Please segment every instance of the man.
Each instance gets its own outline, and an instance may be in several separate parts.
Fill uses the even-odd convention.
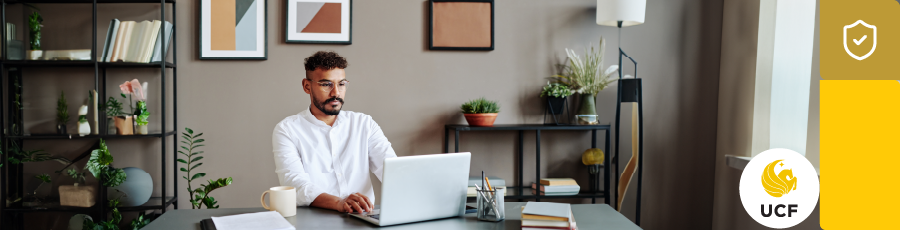
[[[310,95],[311,106],[296,115],[289,116],[277,124],[273,132],[273,149],[277,175],[282,186],[292,186],[296,188],[298,205],[331,209],[341,212],[370,212],[374,207],[374,193],[368,172],[373,173],[382,181],[384,159],[397,156],[378,125],[369,115],[348,111],[341,111],[349,81],[345,78],[346,59],[333,52],[320,51],[305,59],[306,77],[302,82],[304,92]]]

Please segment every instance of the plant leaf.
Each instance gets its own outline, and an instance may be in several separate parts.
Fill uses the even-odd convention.
[[[180,171],[185,172],[187,172],[187,169],[183,168],[180,168]]]
[[[199,164],[195,164],[195,165],[191,167],[191,171],[192,170],[199,166],[203,164],[204,163],[197,163]]]
[[[202,135],[204,134],[202,133],[200,133],[195,135],[191,138],[196,138],[201,136]]]
[[[193,130],[189,128],[185,127],[185,129],[189,134],[193,134]]]
[[[193,156],[199,154],[204,153],[204,151],[197,151],[199,152],[195,152],[190,155]]]
[[[196,173],[198,174],[194,174],[192,177],[192,180],[200,178],[205,176],[207,174],[205,173]]]
[[[197,139],[192,142],[194,143],[200,143],[205,141],[205,139]]]
[[[192,159],[191,162],[196,162],[204,158],[203,156],[199,156],[197,157]]]
[[[177,159],[177,161],[183,163],[188,164],[188,162],[183,159]]]

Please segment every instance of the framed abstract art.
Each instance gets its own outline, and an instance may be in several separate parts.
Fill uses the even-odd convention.
[[[234,59],[267,60],[267,5],[265,0],[200,0],[200,20],[199,59]]]
[[[342,44],[351,44],[352,22],[352,0],[286,0],[286,23],[285,38],[287,43],[319,43]]]
[[[430,9],[429,16],[429,50],[476,50],[487,51],[494,50],[494,0],[431,0],[429,5]]]

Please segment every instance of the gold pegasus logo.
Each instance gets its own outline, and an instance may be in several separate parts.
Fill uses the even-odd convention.
[[[793,190],[796,190],[797,178],[793,176],[792,169],[782,169],[776,176],[775,171],[775,166],[784,160],[777,160],[768,164],[765,168],[761,178],[762,184],[766,192],[773,197],[781,197]],[[782,162],[780,166],[784,165]]]

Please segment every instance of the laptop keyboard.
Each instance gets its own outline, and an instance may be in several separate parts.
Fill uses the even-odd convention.
[[[378,220],[379,220],[380,214],[376,214],[372,215],[368,215],[368,217]]]

